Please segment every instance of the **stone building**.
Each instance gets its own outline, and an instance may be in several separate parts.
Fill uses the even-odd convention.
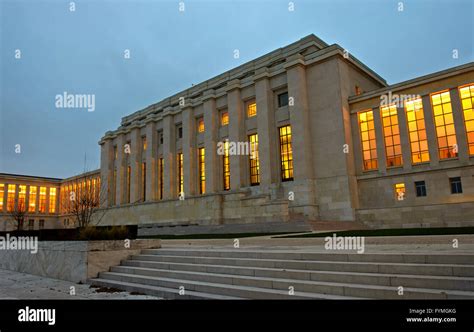
[[[15,220],[15,214],[25,214],[23,229],[34,230],[75,227],[75,218],[71,212],[71,193],[74,193],[74,197],[82,197],[81,194],[87,191],[95,191],[99,196],[101,188],[100,177],[100,171],[96,170],[65,179],[32,176],[0,173],[0,231],[9,231],[17,228],[17,223]]]
[[[106,133],[100,140],[101,168],[91,174],[100,176],[101,200],[106,214],[100,225],[136,224],[152,228],[217,227],[239,230],[238,225],[266,225],[271,232],[277,224],[296,225],[295,221],[343,221],[363,223],[372,228],[459,226],[474,225],[474,62],[400,83],[391,85],[337,44],[329,45],[312,34],[300,40],[187,89],[123,118],[119,128]],[[36,179],[56,188],[62,199],[75,189],[58,179]],[[67,211],[58,207],[57,224],[65,223]],[[0,177],[0,192],[7,191],[8,180]],[[5,208],[8,195],[3,194]]]
[[[256,224],[305,220],[340,221],[360,221],[371,227],[415,227],[474,224],[474,187],[473,178],[474,132],[473,125],[474,67],[472,63],[390,86],[378,75],[338,45],[329,45],[312,34],[302,39],[174,95],[123,118],[118,130],[107,132],[101,140],[101,177],[106,186],[104,205],[108,210],[106,222],[112,224],[130,223],[144,225],[213,225]]]

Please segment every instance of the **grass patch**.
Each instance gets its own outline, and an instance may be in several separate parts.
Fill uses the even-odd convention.
[[[331,236],[335,233],[339,236],[364,236],[368,237],[373,236],[407,236],[430,235],[451,235],[474,234],[474,227],[446,227],[442,228],[414,228],[392,229],[366,230],[335,231],[322,233],[311,233],[298,235],[280,236],[274,238],[314,238]]]
[[[220,234],[197,234],[175,235],[164,235],[148,236],[138,237],[141,239],[161,239],[165,240],[184,239],[229,239],[242,238],[262,236],[271,236],[293,234],[302,233],[300,232],[281,232],[279,233],[242,233]]]

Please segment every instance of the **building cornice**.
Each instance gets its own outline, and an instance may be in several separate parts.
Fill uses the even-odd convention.
[[[360,95],[354,96],[349,97],[349,103],[352,104],[363,101],[378,97],[383,94],[388,93],[388,91],[395,92],[402,90],[407,89],[429,83],[461,74],[467,72],[474,71],[474,61],[466,64],[433,73],[415,78],[388,86],[380,89],[374,90],[364,93]]]
[[[266,78],[268,79],[284,73],[290,68],[297,65],[308,66],[335,56],[343,56],[343,48],[336,44],[330,46],[312,34],[292,44],[269,53],[244,64],[174,95],[123,118],[120,127],[115,131],[109,132],[100,140],[99,144],[103,144],[105,140],[114,138],[121,133],[128,133],[130,126],[144,126],[150,121],[160,121],[164,116],[178,114],[182,109],[179,105],[180,98],[186,98],[186,106],[198,107],[210,98],[218,98],[236,89],[242,89],[255,84],[258,80]],[[364,72],[382,85],[386,85],[385,80],[355,58],[350,56],[345,59]],[[210,96],[208,91],[213,91]]]

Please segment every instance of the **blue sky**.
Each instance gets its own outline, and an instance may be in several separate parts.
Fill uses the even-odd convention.
[[[82,172],[87,154],[87,170],[98,168],[100,161],[99,140],[107,130],[117,129],[122,117],[218,74],[313,33],[329,44],[338,43],[388,81],[393,83],[473,61],[474,4],[472,0],[405,0],[403,12],[398,11],[398,1],[380,0],[344,0],[310,1],[294,0],[294,12],[288,10],[288,1],[198,1],[184,0],[185,12],[179,12],[179,1],[142,0],[138,1],[75,1],[75,11],[70,11],[70,1],[26,1],[0,0],[0,172],[56,177],[67,177]],[[94,94],[96,105],[94,113],[83,109],[55,109],[55,96],[64,92],[75,94]],[[458,49],[459,59],[452,59],[453,49]],[[125,49],[130,50],[130,59],[123,59]],[[240,59],[233,58],[235,48],[240,51]],[[15,59],[15,50],[21,50],[21,59]]]

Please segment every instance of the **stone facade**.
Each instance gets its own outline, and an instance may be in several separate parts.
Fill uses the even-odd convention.
[[[472,108],[466,111],[460,101],[460,88],[474,84],[474,64],[470,63],[390,86],[378,75],[337,44],[329,45],[312,34],[293,43],[176,94],[123,118],[118,129],[106,132],[99,142],[101,149],[101,201],[106,214],[100,225],[136,224],[148,227],[155,225],[187,226],[203,225],[207,226],[302,221],[363,222],[369,227],[421,227],[474,225],[474,130],[466,119],[472,115]],[[423,123],[415,122],[424,130],[416,135],[427,136],[421,146],[426,146],[425,157],[430,161],[415,162],[412,127],[408,122],[404,103],[388,110],[381,105],[382,97],[392,94],[418,96],[422,105]],[[445,121],[451,121],[450,134],[440,138],[439,115],[435,120],[430,98],[439,91],[450,96],[449,110],[452,114],[444,115]],[[258,162],[250,155],[231,153],[228,158],[218,153],[221,142],[247,143],[253,135],[258,135]],[[361,113],[373,116],[370,145],[361,132]],[[448,137],[454,154],[439,147]],[[419,195],[414,185],[423,181],[424,195]],[[382,114],[393,114],[390,126],[381,118]],[[256,107],[256,114],[248,111]]]
[[[105,208],[109,209],[107,223],[114,224],[209,225],[310,220],[345,221],[360,221],[371,227],[407,227],[454,226],[474,224],[473,169],[473,161],[466,148],[466,133],[462,120],[462,110],[459,102],[458,87],[473,83],[474,66],[469,64],[405,82],[389,86],[385,81],[338,45],[328,45],[312,34],[290,45],[270,53],[123,118],[118,130],[107,132],[100,142],[102,153],[101,177],[109,183]],[[428,129],[431,163],[411,166],[407,127],[402,105],[398,112],[400,119],[399,129],[404,161],[403,167],[386,167],[384,142],[380,119],[380,97],[388,92],[417,94],[423,98],[424,112],[430,113],[429,94],[450,88],[460,152],[457,158],[439,162],[435,134]],[[217,154],[216,147],[220,141],[243,142],[252,134],[258,134],[259,185],[251,185],[250,156],[230,155],[230,191],[223,187],[223,157]],[[378,158],[377,170],[363,171],[358,112],[374,109]],[[289,182],[283,179],[279,127],[291,126],[293,173]],[[199,148],[205,149],[205,193],[201,194],[198,152]],[[451,195],[448,178],[461,175],[464,189],[462,194]],[[415,197],[413,183],[423,178],[430,193],[425,197]],[[394,185],[403,182],[406,191],[403,202],[395,199]],[[258,115],[249,118],[246,107],[255,101]],[[228,112],[229,125],[221,125],[220,120],[221,112]],[[279,96],[286,92],[290,102],[286,105],[279,104]],[[197,124],[200,118],[204,118],[204,132],[199,132]],[[181,172],[183,176],[183,200],[179,199]],[[137,143],[145,138],[150,148],[145,149]],[[178,166],[178,154],[183,156],[182,171]],[[160,171],[158,164],[162,159],[164,169]],[[130,147],[129,154],[125,153],[124,146]],[[425,122],[433,117],[426,113]],[[132,181],[128,185],[127,173]],[[111,174],[117,174],[111,182]]]
[[[343,49],[337,45],[329,46],[312,34],[295,43],[273,52],[184,91],[122,119],[122,125],[115,131],[109,132],[101,139],[102,159],[101,171],[103,181],[109,180],[107,206],[109,212],[105,221],[111,224],[134,223],[183,223],[220,224],[277,221],[331,219],[338,220],[354,220],[355,214],[352,203],[351,186],[354,175],[348,175],[348,158],[340,152],[345,140],[344,132],[350,134],[348,96],[353,95],[356,84],[368,91],[386,86],[385,81],[354,58],[344,58]],[[251,134],[258,134],[259,185],[251,185],[249,155],[230,155],[230,190],[224,190],[222,156],[217,154],[217,144],[227,139],[231,142],[246,142]],[[293,175],[289,182],[281,179],[280,141],[279,129],[283,126],[290,126],[293,164]],[[200,194],[198,148],[205,148],[205,194]],[[179,200],[177,154],[183,154],[183,176],[184,200]],[[250,117],[246,113],[249,103],[256,103],[257,115]],[[221,125],[220,120],[221,112],[228,112],[229,125]],[[286,92],[289,104],[279,104],[278,96]],[[204,118],[204,132],[197,131],[197,120]],[[133,143],[146,137],[147,149]],[[162,177],[156,162],[161,159],[165,162]],[[127,198],[118,200],[111,198],[121,196],[125,191]],[[138,158],[144,167],[135,166]],[[341,149],[330,149],[339,143]],[[138,196],[135,187],[142,188]],[[132,181],[128,185],[128,172]],[[146,178],[141,172],[146,169]]]
[[[21,212],[25,213],[23,230],[37,230],[46,229],[69,228],[76,227],[76,218],[72,215],[70,205],[71,193],[79,195],[81,191],[80,187],[94,188],[99,196],[101,190],[100,177],[100,171],[96,170],[65,179],[21,175],[0,173],[0,231],[9,231],[17,229],[17,223],[15,219],[15,213]]]

